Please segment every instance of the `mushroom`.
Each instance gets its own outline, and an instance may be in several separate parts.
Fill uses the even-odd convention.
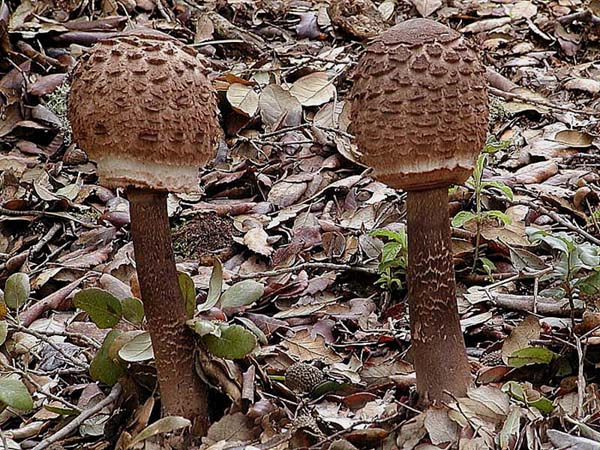
[[[374,177],[392,187],[407,191],[408,270],[407,275],[412,344],[417,380],[417,388],[423,403],[445,400],[444,390],[456,395],[464,395],[471,380],[469,366],[457,308],[448,207],[448,186],[465,182],[472,172],[486,136],[488,101],[484,70],[478,59],[478,54],[459,33],[439,23],[425,19],[413,19],[398,24],[377,37],[370,43],[357,68],[351,96],[351,119],[362,161],[373,168]]]
[[[100,184],[110,188],[125,188],[130,202],[131,228],[140,287],[153,347],[163,410],[166,415],[184,416],[196,422],[195,431],[203,434],[208,426],[207,387],[194,372],[194,341],[192,333],[185,325],[187,317],[179,286],[172,248],[167,207],[167,192],[197,192],[199,168],[213,158],[219,135],[218,113],[215,93],[193,51],[165,34],[149,31],[135,31],[97,43],[81,59],[74,71],[69,100],[69,119],[72,126],[74,139],[96,162]]]

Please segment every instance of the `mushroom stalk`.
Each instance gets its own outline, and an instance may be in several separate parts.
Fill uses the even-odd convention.
[[[208,391],[206,386],[194,372],[194,342],[192,333],[185,325],[187,317],[178,281],[172,246],[167,208],[167,193],[134,188],[128,188],[128,194],[130,205],[131,227],[140,288],[154,353],[163,410],[166,415],[183,416],[193,421],[196,434],[205,435],[209,425],[208,410]]]
[[[464,340],[460,325],[457,305],[448,205],[448,187],[444,187],[421,191],[409,191],[407,195],[407,223],[409,254],[407,274],[412,342],[418,392],[426,398],[421,398],[421,403],[436,402],[449,399],[444,390],[458,396],[465,395],[471,378]]]

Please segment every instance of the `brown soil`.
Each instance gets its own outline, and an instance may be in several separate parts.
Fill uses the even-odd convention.
[[[231,255],[234,244],[232,237],[240,234],[234,227],[232,218],[226,217],[222,217],[213,212],[206,212],[195,215],[178,226],[173,233],[173,247],[177,259],[189,260],[190,259],[199,260],[201,264],[212,264],[212,260],[214,256],[218,256],[222,260],[227,259],[228,255]]]

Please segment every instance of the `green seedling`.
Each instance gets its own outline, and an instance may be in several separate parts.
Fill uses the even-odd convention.
[[[488,259],[480,256],[481,252],[481,238],[482,224],[489,220],[498,220],[501,224],[506,225],[511,223],[511,218],[503,212],[496,210],[483,211],[482,197],[485,190],[488,189],[498,191],[509,199],[513,200],[513,194],[511,189],[503,183],[499,181],[487,181],[483,180],[483,173],[488,161],[488,153],[498,151],[499,149],[506,148],[506,143],[497,143],[493,142],[486,145],[483,152],[479,157],[472,177],[466,182],[467,186],[474,190],[475,198],[475,212],[469,211],[462,211],[455,215],[451,222],[454,227],[462,227],[471,222],[476,223],[476,238],[474,259],[472,269],[473,274],[476,270],[479,263],[490,277],[495,265]]]

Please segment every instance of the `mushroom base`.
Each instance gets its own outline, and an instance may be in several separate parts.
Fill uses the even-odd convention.
[[[407,275],[412,344],[417,381],[417,390],[422,404],[452,400],[443,391],[447,391],[456,396],[464,396],[471,381],[470,367],[468,361],[457,308],[454,269],[448,207],[448,187],[444,187],[426,191],[410,191],[407,195],[407,225],[409,257]]]

